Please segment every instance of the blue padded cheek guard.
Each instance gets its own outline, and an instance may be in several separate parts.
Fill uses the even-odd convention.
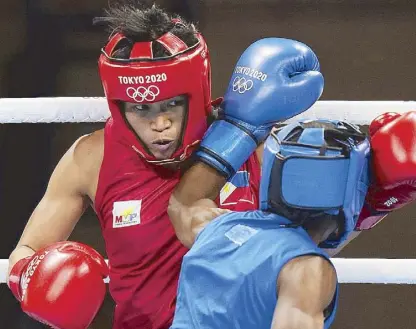
[[[281,161],[275,161],[274,170],[281,170],[281,184],[279,192],[283,201],[288,205],[295,208],[314,210],[321,210],[338,209],[342,207],[345,194],[345,189],[349,164],[349,160],[342,156],[327,157],[299,156],[290,156]],[[269,191],[270,199],[273,199],[273,195],[276,190],[271,187]]]
[[[282,211],[282,207],[289,207],[292,214],[296,209],[322,212],[332,209],[336,212],[342,207],[348,171],[349,161],[345,156],[341,154],[341,149],[332,150],[326,149],[323,156],[321,146],[324,142],[323,129],[309,129],[307,137],[310,141],[314,141],[315,145],[282,142],[291,132],[300,127],[299,124],[285,126],[277,135],[271,136],[266,140],[263,157],[262,180],[260,186],[260,206],[262,210]],[[295,221],[299,218],[290,218]]]
[[[353,231],[364,202],[368,187],[368,159],[370,150],[369,143],[367,139],[357,145],[352,146],[347,156],[338,151],[329,150],[322,156],[318,148],[314,147],[309,148],[301,145],[286,145],[277,138],[270,137],[266,140],[263,160],[262,177],[260,187],[260,206],[262,210],[274,212],[291,220],[294,225],[301,225],[306,220],[312,220],[316,217],[329,216],[340,223],[339,234],[322,243],[322,247],[335,248],[347,238],[349,233]]]
[[[283,156],[287,148],[281,146],[280,153],[274,154],[274,159],[268,160],[267,157],[273,157],[272,152],[264,151],[265,162],[263,159],[263,176],[262,181],[266,176],[272,178],[265,184],[261,184],[260,195],[260,205],[262,210],[268,210],[281,215],[300,225],[305,220],[311,219],[316,215],[320,215],[324,212],[329,214],[338,215],[342,207],[345,196],[345,188],[348,179],[349,159],[339,154],[328,156],[320,156],[316,154],[307,155],[307,152],[301,152],[304,154]]]

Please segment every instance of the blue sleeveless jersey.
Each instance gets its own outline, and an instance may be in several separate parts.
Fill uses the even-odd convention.
[[[219,217],[206,226],[198,236],[190,251],[184,256],[181,270],[175,315],[171,329],[270,329],[273,315],[277,300],[276,291],[277,278],[283,266],[292,259],[303,255],[316,254],[328,259],[324,251],[316,246],[304,229],[283,227],[281,225],[291,223],[286,219],[280,216],[259,211],[233,212]],[[330,314],[326,317],[325,328],[329,327],[335,315],[337,296],[336,292]]]

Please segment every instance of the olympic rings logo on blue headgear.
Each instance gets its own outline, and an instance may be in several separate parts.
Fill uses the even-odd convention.
[[[253,89],[252,88],[254,84],[252,80],[244,78],[245,77],[236,76],[234,80],[233,81],[233,91],[237,91],[238,93],[242,94],[251,89]]]

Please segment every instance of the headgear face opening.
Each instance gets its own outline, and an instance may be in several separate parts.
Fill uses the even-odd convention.
[[[301,225],[307,220],[312,220],[323,216],[339,221],[341,232],[331,246],[335,247],[353,230],[362,208],[367,191],[369,178],[368,167],[368,161],[370,153],[370,146],[366,137],[357,127],[341,121],[315,120],[290,124],[271,134],[266,141],[263,158],[262,175],[260,186],[260,206],[261,210],[269,211],[288,218],[296,225]]]
[[[189,47],[179,38],[168,31],[156,40],[148,42],[138,42],[133,45],[129,59],[112,58],[113,53],[121,41],[127,39],[121,32],[112,36],[104,48],[98,62],[100,75],[114,125],[119,138],[123,139],[148,162],[156,164],[163,164],[183,161],[190,156],[199,143],[207,129],[207,119],[211,111],[211,90],[209,53],[205,41],[201,35],[196,32],[197,44]],[[120,108],[120,102],[152,103],[168,99],[180,95],[186,95],[188,99],[188,110],[182,127],[181,140],[178,147],[170,159],[158,160],[139,139],[126,123]],[[159,42],[171,55],[167,57],[153,58],[152,42]]]

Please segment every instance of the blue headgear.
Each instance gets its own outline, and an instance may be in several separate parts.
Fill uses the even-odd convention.
[[[263,158],[262,175],[260,186],[260,209],[278,214],[289,219],[296,225],[302,225],[305,221],[326,216],[338,221],[340,230],[336,236],[332,236],[320,246],[334,248],[344,241],[350,232],[354,230],[356,222],[361,211],[367,191],[369,178],[368,163],[370,152],[370,145],[364,134],[355,126],[342,121],[322,120],[312,120],[293,123],[272,132],[266,141]]]

